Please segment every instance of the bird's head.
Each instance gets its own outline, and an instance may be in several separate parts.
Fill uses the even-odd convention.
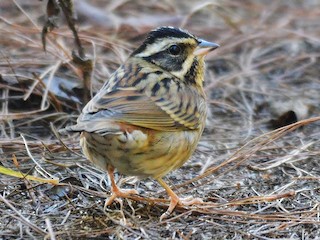
[[[198,38],[186,31],[178,28],[170,27],[160,27],[150,32],[142,45],[131,54],[131,57],[141,58],[149,62],[170,73],[182,81],[184,81],[188,84],[195,84],[202,87],[204,66],[204,56],[211,51],[219,47],[219,45],[215,43],[206,41]]]

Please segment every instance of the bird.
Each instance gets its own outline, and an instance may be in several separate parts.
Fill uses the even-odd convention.
[[[120,189],[115,181],[114,174],[115,168],[120,174],[145,178],[153,178],[165,189],[170,198],[169,206],[166,212],[161,215],[160,220],[167,218],[173,211],[177,205],[185,206],[199,203],[199,199],[181,199],[162,178],[168,173],[182,166],[190,157],[196,148],[205,126],[207,111],[206,96],[204,90],[204,78],[205,68],[204,57],[210,52],[219,47],[217,43],[207,41],[199,38],[185,30],[169,26],[163,26],[150,31],[141,45],[129,55],[128,59],[115,71],[91,100],[86,104],[77,120],[76,124],[66,128],[67,131],[80,132],[80,145],[85,156],[95,165],[108,173],[111,185],[111,195],[104,205],[109,206],[117,198],[126,198],[139,193],[134,189]]]

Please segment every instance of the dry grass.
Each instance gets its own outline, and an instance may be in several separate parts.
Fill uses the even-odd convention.
[[[45,2],[16,0],[0,2],[0,69],[1,117],[0,165],[25,174],[46,178],[58,178],[61,184],[53,185],[0,175],[0,239],[32,238],[61,239],[105,238],[135,239],[139,238],[218,239],[314,239],[320,236],[320,165],[318,159],[320,155],[320,80],[319,76],[320,44],[320,5],[317,0],[294,1],[156,1],[92,1],[88,4],[81,0],[75,1],[75,9],[78,14],[78,34],[87,56],[93,62],[92,81],[88,82],[81,66],[73,60],[72,50],[77,50],[73,42],[73,35],[62,16],[57,20],[58,28],[47,34],[45,53],[42,46],[41,32],[45,22]],[[74,121],[82,107],[86,89],[90,89],[92,95],[140,42],[148,31],[160,25],[182,26],[197,35],[220,44],[221,48],[212,53],[207,59],[206,89],[210,106],[210,111],[205,132],[196,152],[190,161],[174,173],[167,176],[167,180],[180,195],[191,195],[205,199],[205,204],[188,208],[177,208],[170,218],[160,224],[159,217],[168,205],[165,192],[152,180],[137,181],[119,176],[119,180],[125,187],[134,185],[141,194],[114,204],[104,212],[103,207],[105,199],[109,196],[109,183],[104,172],[97,170],[85,160],[80,151],[77,134],[60,137],[55,131]],[[278,123],[277,118],[288,112],[293,113],[298,122],[283,116],[284,123]],[[294,123],[272,131],[271,126],[282,126]]]

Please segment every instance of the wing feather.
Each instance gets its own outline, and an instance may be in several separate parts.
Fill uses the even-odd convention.
[[[98,133],[108,132],[111,124],[115,122],[126,123],[137,126],[155,130],[168,131],[176,131],[197,129],[201,121],[201,117],[205,116],[206,108],[204,98],[197,90],[183,85],[179,79],[175,79],[172,75],[156,72],[146,68],[136,67],[131,64],[122,66],[111,78],[88,104],[86,105],[78,119],[77,128],[90,132],[100,132]],[[126,73],[126,69],[130,69],[135,75]]]

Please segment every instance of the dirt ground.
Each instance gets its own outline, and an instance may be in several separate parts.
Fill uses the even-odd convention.
[[[46,1],[16,0],[0,2],[0,79],[1,107],[0,120],[0,239],[233,239],[320,239],[320,67],[320,2],[316,0],[269,1],[265,0],[223,1],[129,1],[74,1],[73,11],[77,16],[75,27],[83,48],[83,53],[75,41],[70,25],[72,13],[66,15],[61,6],[47,5]],[[159,218],[168,206],[168,198],[164,190],[152,179],[138,180],[132,177],[115,175],[123,188],[136,188],[140,194],[114,203],[104,210],[104,202],[110,194],[109,181],[105,173],[91,165],[81,153],[78,134],[60,135],[57,130],[74,123],[89,95],[93,95],[116,69],[141,42],[150,30],[163,25],[182,27],[201,38],[219,43],[222,47],[208,55],[205,87],[210,111],[203,136],[194,155],[182,168],[167,175],[165,179],[180,196],[202,197],[204,204],[184,208],[178,207],[167,220],[159,223]],[[30,176],[60,180],[58,185],[30,180]],[[12,177],[17,173],[24,177]]]

